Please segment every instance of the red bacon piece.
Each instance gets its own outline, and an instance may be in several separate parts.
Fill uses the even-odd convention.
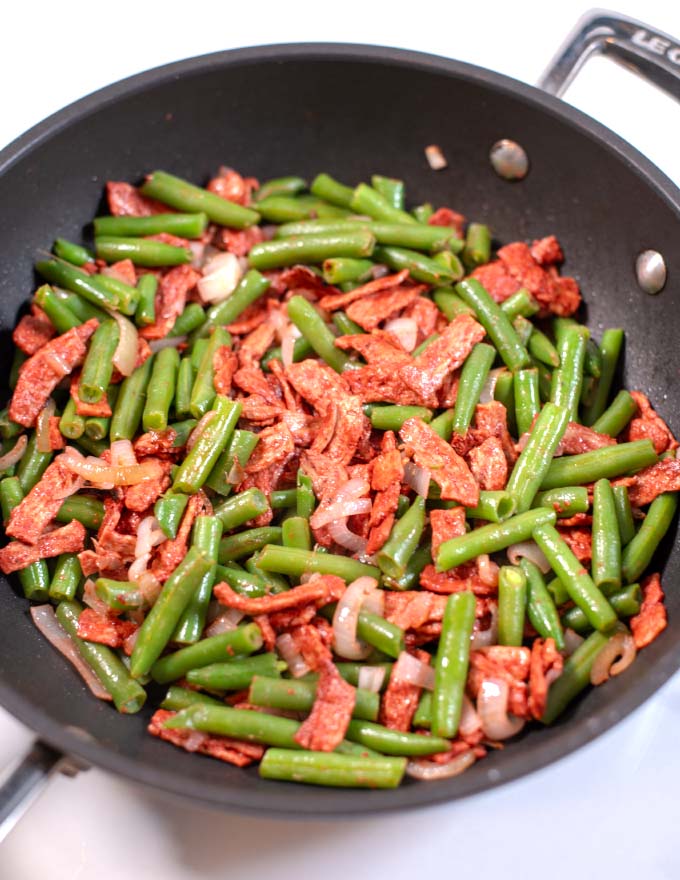
[[[562,672],[563,666],[563,658],[555,646],[555,641],[551,638],[545,639],[535,638],[531,648],[528,707],[531,716],[537,720],[541,719],[545,710],[550,682]]]
[[[579,307],[581,298],[578,286],[573,278],[559,276],[555,267],[551,266],[547,270],[536,261],[528,245],[523,242],[514,242],[499,249],[498,256],[509,273],[534,296],[544,312],[566,317],[574,313]]]
[[[354,301],[347,307],[346,312],[349,317],[367,331],[373,330],[383,321],[395,316],[406,307],[414,302],[427,287],[422,286],[400,287],[385,291]]]
[[[395,274],[383,276],[368,282],[346,293],[341,293],[334,288],[332,293],[327,292],[319,301],[319,306],[328,311],[346,308],[353,303],[367,297],[372,297],[377,294],[396,289],[405,283],[409,276],[409,270],[405,269]]]
[[[678,442],[675,438],[663,419],[658,415],[651,405],[646,395],[638,391],[632,391],[631,395],[634,399],[638,407],[639,415],[631,420],[625,433],[626,439],[630,441],[645,439],[650,439],[654,445],[655,451],[660,454],[668,450],[672,450],[678,448]]]
[[[470,450],[467,457],[467,461],[471,472],[481,490],[494,491],[505,489],[508,477],[508,466],[501,440],[496,437],[489,437],[479,445]]]
[[[204,512],[212,513],[212,506],[204,493],[200,491],[190,497],[175,538],[164,542],[159,545],[157,557],[152,562],[151,569],[160,582],[165,582],[186,555],[191,528],[197,516]]]
[[[101,269],[101,274],[113,278],[131,286],[135,286],[137,282],[137,275],[135,266],[131,259],[123,259]],[[158,238],[158,236],[150,236],[150,238]]]
[[[198,752],[240,767],[244,767],[262,758],[266,748],[258,744],[242,741],[218,735],[209,734],[187,729],[169,729],[164,727],[165,722],[178,713],[158,708],[151,719],[146,730],[151,734],[189,752]]]
[[[432,557],[436,558],[441,544],[451,538],[464,535],[465,531],[466,513],[464,507],[456,507],[448,510],[442,509],[433,509],[430,513],[430,523],[432,531]]]
[[[220,346],[213,356],[213,369],[214,373],[213,382],[216,393],[221,395],[228,396],[231,391],[233,378],[238,366],[238,358],[236,354],[232,352],[229,346]]]
[[[84,608],[78,620],[77,636],[87,641],[99,643],[114,648],[122,648],[125,640],[138,630],[138,625],[130,621],[122,620],[114,616],[100,613],[91,608]]]
[[[180,450],[174,446],[177,435],[175,430],[170,427],[163,431],[150,431],[141,435],[133,444],[134,451],[138,458],[150,456],[161,456],[165,457],[174,456]]]
[[[15,345],[28,356],[33,355],[53,338],[56,332],[54,327],[44,313],[40,315],[33,314],[23,316],[13,331],[12,338]]]
[[[70,523],[41,536],[35,544],[29,545],[13,540],[0,551],[0,569],[6,574],[25,568],[38,560],[57,556],[63,553],[77,553],[83,549],[86,536],[86,531],[80,522],[74,520]]]
[[[588,427],[574,422],[569,422],[560,443],[560,454],[574,455],[590,451],[607,446],[616,445],[617,440],[607,435],[599,433]]]
[[[173,212],[167,205],[145,196],[135,187],[126,182],[108,181],[106,185],[106,195],[110,213],[114,216],[134,216],[138,217],[149,216],[160,213],[169,213]]]
[[[628,492],[631,505],[635,507],[641,507],[650,503],[659,495],[665,492],[680,490],[680,460],[668,458],[663,460],[640,471],[635,475],[633,484],[629,487]]]
[[[590,529],[577,527],[563,527],[561,521],[558,520],[557,529],[561,536],[565,541],[579,561],[583,563],[589,563],[592,557],[592,539]]]
[[[318,671],[332,659],[329,641],[324,638],[323,632],[319,627],[319,623],[323,618],[317,618],[314,625],[305,624],[294,626],[290,633],[296,647],[305,662],[312,671]],[[323,624],[329,625],[324,619]]]
[[[60,431],[59,425],[60,421],[60,417],[56,416],[51,416],[49,419],[48,430],[50,450],[54,451],[63,449],[66,445],[65,440]]]
[[[108,402],[108,397],[106,392],[98,403],[88,403],[81,400],[79,396],[80,372],[73,374],[70,385],[70,395],[76,406],[76,413],[87,418],[109,418],[112,414],[112,410]]]
[[[259,188],[259,183],[257,179],[252,177],[244,178],[235,170],[225,167],[221,167],[217,176],[211,179],[205,189],[229,201],[246,206],[250,205],[252,198],[252,191]]]
[[[403,668],[406,662],[404,658],[408,655],[401,654],[393,666],[388,685],[382,697],[380,711],[380,723],[389,728],[405,732],[410,729],[418,704],[422,688],[403,679]],[[429,665],[431,657],[426,651],[416,650],[412,654],[422,662]]]
[[[213,242],[216,247],[220,249],[234,254],[237,256],[246,256],[254,245],[264,240],[264,236],[259,226],[253,226],[243,230],[233,230],[220,227],[216,229],[213,238]]]
[[[529,718],[527,680],[529,676],[531,661],[531,653],[527,647],[493,646],[471,652],[467,689],[470,696],[475,699],[484,680],[498,677],[509,684],[509,697],[508,706],[509,712],[519,717]]]
[[[320,607],[324,604],[338,599],[345,590],[345,582],[340,578],[333,575],[324,575],[282,593],[258,597],[248,597],[234,592],[228,584],[223,582],[215,586],[214,594],[221,604],[240,610],[249,615],[262,614],[268,614],[294,608],[314,602]]]
[[[171,462],[153,458],[145,458],[142,463],[154,465],[155,473],[147,477],[138,484],[126,487],[124,493],[124,504],[130,510],[138,512],[144,512],[169,488],[171,481],[169,474],[172,467]]]
[[[664,596],[659,573],[653,573],[644,579],[641,584],[643,600],[639,613],[630,619],[629,624],[637,649],[642,649],[651,643],[667,627],[667,614],[664,604]]]
[[[327,661],[321,665],[314,703],[308,718],[303,722],[294,737],[295,741],[304,748],[318,751],[331,752],[341,743],[344,738],[354,708],[356,689],[342,679],[333,661]]]
[[[404,422],[399,434],[418,465],[431,471],[432,478],[440,487],[442,499],[455,500],[467,507],[477,506],[479,499],[479,488],[466,463],[443,438],[439,437],[428,425],[418,418],[412,418]]]
[[[124,578],[127,566],[134,558],[136,540],[134,536],[118,530],[123,509],[123,501],[108,495],[104,500],[104,516],[97,537],[94,541],[95,550],[85,550],[79,554],[79,559],[83,573],[87,577],[98,570],[103,576],[111,575],[118,578]]]
[[[6,530],[8,535],[28,544],[35,544],[58,512],[64,499],[74,492],[79,484],[80,478],[68,470],[63,463],[63,457],[59,457],[48,466],[41,478],[19,505],[12,510]]]
[[[428,225],[437,226],[449,227],[453,228],[458,238],[462,238],[464,235],[465,216],[447,207],[439,207],[428,219]]]
[[[186,264],[170,268],[160,279],[155,299],[155,322],[138,330],[140,337],[153,340],[165,337],[172,328],[177,318],[184,310],[189,292],[195,287],[201,276],[197,270]]]

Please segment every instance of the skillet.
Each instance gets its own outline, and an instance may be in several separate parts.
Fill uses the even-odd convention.
[[[105,179],[137,180],[155,166],[200,182],[224,162],[262,179],[295,172],[310,177],[322,169],[347,182],[360,181],[376,169],[407,180],[410,200],[449,204],[472,218],[490,223],[499,242],[556,234],[567,252],[566,273],[577,276],[587,304],[586,320],[598,338],[604,326],[621,326],[628,332],[623,384],[643,390],[660,408],[676,434],[680,429],[679,365],[674,361],[680,294],[680,191],[648,161],[616,135],[556,99],[586,58],[598,52],[608,54],[680,98],[680,49],[674,40],[634,21],[596,12],[581,21],[540,82],[548,94],[487,70],[433,56],[374,47],[316,44],[263,47],[224,52],[164,66],[103,89],[52,116],[0,153],[0,242],[13,258],[0,273],[0,363],[6,376],[11,350],[9,338],[21,304],[34,286],[33,260],[58,234],[78,240],[83,219],[97,214]],[[144,733],[152,705],[137,716],[124,717],[92,699],[77,675],[40,636],[14,586],[3,583],[0,592],[3,635],[0,645],[0,703],[41,738],[0,792],[0,822],[17,818],[20,803],[56,766],[92,764],[208,806],[253,813],[334,815],[413,807],[461,797],[518,777],[558,759],[610,727],[650,696],[680,665],[680,594],[668,589],[669,628],[624,675],[580,700],[553,728],[530,731],[457,778],[429,784],[408,783],[396,791],[331,791],[259,780],[256,768],[246,771],[178,751]],[[518,141],[528,154],[532,170],[523,181],[511,184],[496,175],[488,162],[489,147],[502,137]],[[650,297],[641,289],[635,268],[636,255],[650,248],[664,256],[669,278],[660,296]],[[658,555],[666,560],[664,581],[667,586],[679,580],[680,557],[669,535]],[[433,174],[423,159],[423,146],[437,142],[449,160],[448,170]]]

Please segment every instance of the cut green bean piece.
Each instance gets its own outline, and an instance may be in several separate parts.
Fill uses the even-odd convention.
[[[192,390],[189,409],[191,414],[194,418],[199,419],[208,412],[215,398],[216,393],[214,385],[214,358],[219,349],[225,346],[229,346],[231,342],[231,335],[221,327],[216,327],[210,337],[198,367]]]
[[[85,418],[77,414],[75,401],[70,396],[60,417],[59,427],[60,433],[69,439],[76,440],[82,436],[85,430]]]
[[[527,582],[526,577],[522,569],[511,566],[501,566],[499,571],[498,592],[498,641],[499,645],[521,646],[523,638],[525,614],[527,599]]]
[[[178,247],[165,242],[152,239],[108,236],[100,236],[95,239],[95,247],[98,258],[110,263],[128,259],[135,265],[145,267],[161,267],[182,265],[191,262],[193,258],[193,252],[187,247]]]
[[[225,531],[234,529],[270,510],[269,502],[266,495],[259,489],[253,487],[225,500],[214,508],[214,515],[220,520]]]
[[[613,489],[614,502],[616,513],[621,545],[623,547],[627,546],[634,537],[636,530],[627,488],[626,486],[615,486]]]
[[[192,302],[187,305],[182,313],[177,318],[167,337],[175,338],[191,334],[200,328],[205,324],[206,314],[202,307],[197,302]]]
[[[615,503],[611,485],[607,479],[596,481],[593,492],[592,553],[591,573],[594,583],[607,596],[621,587],[621,543]]]
[[[84,247],[62,238],[57,238],[54,244],[53,251],[56,256],[76,266],[80,267],[90,262],[94,262],[94,256]]]
[[[553,461],[541,483],[541,489],[546,490],[565,486],[580,485],[594,482],[602,478],[609,479],[626,474],[635,472],[655,463],[658,459],[651,440],[645,439],[601,448],[584,453],[560,458]]]
[[[338,182],[329,175],[323,173],[318,175],[311,183],[310,190],[312,194],[332,204],[345,208],[350,208],[354,192],[352,188]]]
[[[469,306],[449,288],[440,288],[434,291],[433,298],[437,306],[449,321],[452,321],[457,315],[462,314],[474,315],[474,310]]]
[[[384,574],[394,580],[404,575],[409,560],[420,542],[425,523],[425,499],[419,496],[415,498],[408,511],[395,523],[387,540],[377,555],[377,563]]]
[[[215,581],[220,539],[222,535],[222,524],[216,515],[201,515],[196,518],[193,528],[192,546],[203,553],[212,564],[209,570],[203,577],[183,613],[172,636],[172,640],[177,643],[188,645],[198,642],[205,627],[213,586]]]
[[[529,292],[526,288],[521,288],[501,303],[501,309],[508,317],[512,321],[519,316],[529,318],[536,314],[539,310],[539,304]]]
[[[305,180],[296,176],[286,176],[265,181],[256,192],[254,198],[255,202],[273,196],[286,195],[293,196],[302,192],[307,188],[307,184]]]
[[[285,267],[302,263],[320,264],[331,257],[340,257],[363,258],[371,255],[375,245],[375,237],[369,230],[348,226],[346,231],[312,234],[287,238],[281,238],[255,244],[251,249],[248,255],[249,264],[255,269],[262,270]]]
[[[404,181],[375,174],[371,178],[371,185],[380,195],[384,197],[393,208],[400,210],[404,210],[405,198],[405,190]]]
[[[513,385],[515,400],[515,410],[518,432],[520,436],[525,433],[530,431],[535,417],[539,412],[541,407],[539,391],[538,370],[534,368],[519,370],[515,375]]]
[[[316,502],[311,478],[305,474],[299,469],[297,475],[296,498],[296,512],[298,516],[309,519],[314,511]]]
[[[218,395],[214,405],[215,413],[196,440],[190,451],[180,465],[174,477],[173,491],[195,494],[208,477],[230,438],[241,414],[241,404],[228,398]]]
[[[64,500],[55,518],[59,522],[68,523],[75,519],[81,523],[88,529],[92,531],[97,531],[102,523],[104,514],[104,506],[102,501],[95,497],[83,495],[74,495]]]
[[[189,497],[187,494],[179,493],[173,493],[173,494],[162,496],[155,502],[154,509],[154,515],[158,522],[161,529],[166,537],[171,540],[176,537],[178,528],[187,505]]]
[[[592,426],[600,417],[606,409],[624,339],[624,332],[621,328],[609,329],[604,331],[600,345],[600,351],[602,363],[601,371],[593,401],[586,409],[583,415],[584,424]]]
[[[637,581],[649,564],[662,539],[668,530],[676,512],[678,503],[677,493],[673,492],[660,495],[651,502],[645,518],[635,536],[625,548],[622,555],[622,570],[624,581],[629,584]]]
[[[349,335],[364,332],[362,328],[348,317],[344,311],[340,310],[333,313],[332,319],[338,331],[342,335]]]
[[[434,665],[435,671],[435,681],[432,699],[431,729],[433,736],[455,737],[458,730],[469,664],[470,644],[475,617],[476,600],[473,593],[465,591],[449,596],[445,607],[440,638]]]
[[[274,545],[281,541],[281,527],[263,527],[250,529],[222,539],[219,552],[219,562],[223,565],[227,562],[248,556],[267,545]]]
[[[83,402],[93,404],[98,402],[103,398],[110,383],[113,370],[113,356],[119,343],[120,331],[116,321],[109,319],[99,325],[91,339],[83,367],[79,385],[78,395]]]
[[[523,513],[529,509],[539,488],[550,468],[553,456],[569,422],[569,412],[567,408],[548,402],[538,416],[524,448],[514,466],[505,490],[515,499],[517,513]]]
[[[178,213],[156,214],[149,216],[103,216],[95,218],[93,222],[96,236],[114,236],[119,237],[134,236],[148,236],[166,233],[183,238],[198,239],[204,234],[209,220],[205,213],[198,213]]]
[[[479,282],[472,278],[457,283],[455,290],[464,302],[473,308],[477,318],[484,327],[507,367],[511,370],[518,370],[529,365],[529,355],[526,349],[519,340],[510,320]]]
[[[477,343],[466,359],[461,371],[454,411],[453,426],[453,433],[464,435],[469,427],[486,380],[496,355],[495,349],[491,346],[484,343]]]
[[[46,601],[49,595],[50,581],[48,566],[43,558],[18,571],[18,576],[25,597],[30,601]],[[12,510],[20,504],[26,494],[22,488],[18,477],[6,477],[0,483],[0,498],[2,505],[3,518],[6,523]]]
[[[621,390],[616,396],[610,405],[591,426],[594,431],[616,437],[621,433],[638,411],[637,405],[631,394],[625,390]]]
[[[52,289],[49,285],[43,285],[34,293],[34,300],[47,315],[59,334],[65,333],[69,330],[80,325],[82,321],[56,293]]]
[[[506,409],[508,430],[514,436],[518,436],[515,411],[514,398],[514,376],[510,371],[503,369],[496,374],[496,381],[495,388],[493,393],[494,399],[502,403]]]
[[[260,219],[257,211],[244,207],[177,177],[162,171],[154,171],[146,180],[141,189],[143,194],[160,201],[179,211],[190,213],[205,213],[213,222],[223,226],[242,229],[256,224]]]
[[[53,458],[53,452],[40,452],[37,448],[37,439],[34,431],[30,436],[23,456],[18,464],[16,472],[22,490],[24,494],[28,494],[31,490],[39,481]]]
[[[200,336],[207,336],[212,326],[225,326],[233,323],[244,310],[262,296],[270,286],[270,281],[253,268],[244,274],[236,288],[227,299],[213,305],[207,310],[204,324],[194,332]]]
[[[416,224],[415,219],[408,213],[398,208],[393,207],[388,200],[380,192],[364,183],[360,183],[355,189],[351,199],[349,207],[358,213],[370,216],[379,221],[387,222]]]
[[[437,286],[445,285],[454,279],[454,274],[450,268],[415,250],[405,248],[379,245],[375,247],[373,258],[376,262],[383,263],[395,271],[408,270],[413,279]]]
[[[180,362],[177,373],[174,405],[177,418],[184,418],[190,415],[190,402],[195,376],[195,371],[190,357],[183,357]]]
[[[141,420],[146,398],[147,388],[152,368],[153,358],[149,358],[128,377],[124,380],[121,386],[111,420],[109,434],[112,441],[124,439],[132,440],[137,432]]]
[[[272,544],[263,547],[257,558],[257,565],[265,571],[272,571],[296,578],[306,573],[334,574],[349,582],[366,575],[380,579],[380,569],[345,556],[283,547]]]
[[[478,223],[473,222],[468,225],[466,233],[465,246],[463,253],[463,260],[466,266],[470,269],[488,262],[490,258],[491,246],[491,235],[488,226]]]
[[[610,604],[620,618],[628,618],[639,613],[642,602],[642,592],[639,584],[635,583],[616,591],[608,596]],[[583,636],[587,636],[593,629],[579,607],[575,606],[565,611],[562,617],[562,624]]]
[[[278,659],[276,653],[264,653],[252,657],[236,658],[227,662],[214,663],[195,669],[189,670],[186,674],[187,681],[191,684],[211,690],[238,690],[250,687],[254,675],[271,677],[278,676],[286,669],[286,664]]]
[[[324,260],[322,268],[323,277],[327,284],[335,285],[349,281],[356,281],[361,282],[371,279],[374,264],[371,260],[365,259],[347,258],[339,257]]]
[[[432,411],[423,407],[403,405],[388,405],[386,406],[376,406],[371,408],[370,415],[371,424],[375,429],[385,431],[389,430],[394,431],[398,431],[403,425],[406,420],[417,417],[428,424],[432,418]]]
[[[330,366],[339,373],[348,368],[351,362],[347,355],[334,345],[335,337],[313,305],[302,296],[296,295],[289,300],[287,306],[287,313],[292,321],[311,345],[316,353]]]
[[[576,696],[590,684],[590,675],[593,662],[612,636],[595,631],[582,643],[566,661],[561,675],[549,687],[547,704],[541,720],[544,724],[551,724],[565,709]]]
[[[175,395],[177,374],[180,362],[180,355],[174,347],[167,347],[158,352],[155,357],[147,391],[145,405],[143,410],[142,423],[144,431],[164,431],[168,425],[168,417],[171,404]]]
[[[252,705],[281,709],[289,711],[298,711],[307,712],[311,710],[314,702],[317,687],[316,682],[303,680],[273,678],[257,675],[252,680],[249,691],[248,700]],[[353,712],[353,717],[371,721],[377,720],[379,709],[379,693],[357,688],[355,696],[355,704]]]
[[[164,699],[160,704],[160,708],[175,712],[179,711],[197,703],[206,705],[219,706],[224,704],[220,701],[196,690],[192,690],[171,684]]]
[[[589,333],[588,329],[582,325],[576,324],[569,324],[564,328],[562,341],[558,341],[558,348],[560,355],[560,368],[555,370],[552,377],[551,399],[555,404],[564,408],[568,411],[570,420],[577,419],[583,376],[583,372],[586,349]]]
[[[67,263],[55,260],[46,260],[37,262],[36,267],[37,272],[44,277],[46,281],[77,293],[89,302],[104,309],[119,309],[124,312],[120,297],[102,285],[100,275],[90,275]],[[134,287],[129,289],[134,292]]]
[[[527,584],[527,615],[531,624],[542,638],[552,638],[558,651],[563,651],[565,646],[563,630],[559,615],[553,598],[546,586],[543,575],[538,567],[524,556],[520,561],[520,566],[526,578]]]
[[[478,505],[473,508],[466,508],[466,515],[468,519],[480,519],[495,523],[501,522],[511,516],[515,511],[515,501],[506,490],[497,490],[493,491],[483,490],[480,492]]]
[[[555,347],[548,337],[535,326],[528,343],[528,349],[531,356],[536,360],[550,368],[556,368],[560,366],[560,356]]]
[[[349,740],[366,746],[382,754],[398,756],[423,756],[448,751],[450,747],[449,740],[437,735],[430,736],[394,730],[372,722],[354,719],[350,721],[346,735]]]
[[[307,550],[312,550],[312,537],[309,522],[306,518],[295,516],[291,516],[284,520],[282,524],[282,546],[295,547]]]
[[[77,555],[73,553],[59,555],[51,580],[49,590],[49,597],[52,602],[59,602],[65,599],[69,600],[75,598],[77,590],[82,580],[82,569]]]
[[[230,479],[238,479],[238,475],[232,472],[237,461],[240,469],[245,467],[258,441],[258,435],[252,432],[244,430],[235,430],[224,451],[217,460],[205,484],[222,496],[227,496],[231,494],[234,484]]]
[[[583,486],[568,486],[565,487],[538,492],[534,498],[533,507],[543,507],[555,510],[557,518],[567,518],[579,513],[586,513],[590,506],[587,487]]]
[[[406,758],[392,757],[393,758],[360,754],[355,755],[269,748],[259,766],[259,774],[263,778],[331,787],[380,789],[397,788],[401,782],[406,768]]]

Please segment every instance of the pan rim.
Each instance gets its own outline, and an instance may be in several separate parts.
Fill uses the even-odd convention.
[[[648,676],[622,695],[604,718],[599,719],[596,729],[585,722],[553,739],[524,749],[507,768],[491,768],[484,778],[470,780],[466,774],[453,780],[426,785],[407,785],[395,791],[322,790],[306,786],[301,796],[293,798],[289,784],[269,784],[266,789],[231,789],[220,780],[210,784],[197,780],[180,779],[165,770],[115,750],[111,745],[89,739],[51,719],[5,680],[0,679],[0,705],[51,745],[103,769],[199,805],[250,814],[286,817],[355,815],[429,806],[480,793],[558,762],[617,723],[651,697],[680,667],[680,646],[671,642],[654,664]],[[197,56],[159,66],[112,83],[62,108],[28,130],[0,151],[0,176],[57,133],[105,106],[168,81],[222,67],[293,61],[357,61],[429,71],[476,84],[521,99],[589,136],[633,169],[680,218],[680,189],[654,164],[627,141],[581,111],[535,87],[482,67],[423,52],[351,43],[285,43],[234,49]]]

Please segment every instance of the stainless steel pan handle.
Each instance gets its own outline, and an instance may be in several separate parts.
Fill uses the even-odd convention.
[[[587,60],[595,55],[605,55],[663,90],[676,99],[680,101],[680,42],[668,35],[634,19],[603,10],[594,9],[584,14],[558,51],[536,84],[544,90],[558,97],[562,95]]]

